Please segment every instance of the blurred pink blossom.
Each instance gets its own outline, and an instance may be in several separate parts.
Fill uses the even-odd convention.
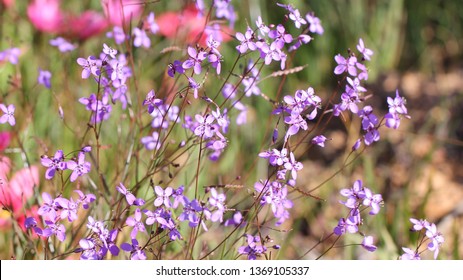
[[[139,17],[143,10],[143,6],[139,0],[101,0],[101,2],[105,16],[112,25],[123,27],[124,25],[128,25],[131,19],[135,19]]]
[[[0,229],[5,229],[11,227],[11,219],[16,220],[20,227],[25,231],[24,223],[26,216],[37,216],[37,207],[31,209],[25,210],[26,206],[26,202],[33,194],[33,188],[39,184],[39,172],[37,166],[32,166],[28,168],[24,168],[15,173],[9,181],[8,177],[11,167],[11,162],[9,158],[0,155],[0,204],[2,208],[0,211]]]

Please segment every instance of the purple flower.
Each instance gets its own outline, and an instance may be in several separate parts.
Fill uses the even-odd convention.
[[[405,253],[402,255],[400,257],[401,260],[421,260],[421,258],[418,252],[411,249],[410,248],[402,247],[402,248]]]
[[[116,58],[117,50],[114,49],[110,47],[104,43],[103,46],[103,53],[104,53],[108,55],[112,58]]]
[[[190,59],[186,60],[181,66],[185,69],[193,68],[196,75],[199,75],[201,72],[201,65],[202,61],[206,59],[207,55],[207,53],[203,51],[199,51],[199,52],[194,48],[189,46],[187,51],[190,57]]]
[[[198,97],[198,90],[201,86],[201,84],[197,83],[192,77],[188,77],[189,85],[189,87],[193,89],[194,91],[194,98],[197,99]]]
[[[91,73],[92,74],[97,77],[98,77],[100,73],[101,62],[102,61],[92,56],[90,56],[86,59],[82,58],[77,58],[77,63],[83,68],[82,73],[82,79],[86,79],[90,77]]]
[[[284,164],[285,169],[289,171],[291,171],[292,179],[296,180],[297,178],[297,171],[300,171],[303,167],[302,163],[296,161],[295,158],[294,154],[291,152],[290,153],[290,157],[288,161]]]
[[[224,226],[237,226],[241,224],[243,227],[246,223],[243,220],[243,216],[240,211],[237,211],[233,214],[232,218],[229,219],[224,222]]]
[[[328,139],[323,135],[318,135],[314,137],[311,142],[314,144],[318,145],[319,146],[324,147],[325,145],[325,141]]]
[[[61,37],[58,37],[54,39],[52,39],[49,41],[50,45],[58,47],[59,51],[63,53],[65,52],[69,52],[75,49],[77,47]]]
[[[55,174],[56,171],[61,171],[66,169],[66,165],[64,161],[64,157],[63,152],[62,150],[58,150],[55,154],[53,158],[51,159],[45,155],[41,157],[41,164],[46,167],[48,167],[48,168],[45,173],[45,178],[49,180],[53,178]]]
[[[50,72],[48,71],[39,69],[38,83],[43,85],[47,88],[50,89],[51,87],[51,76],[52,76]]]
[[[14,126],[16,122],[14,115],[15,111],[15,105],[12,104],[8,105],[8,107],[3,104],[0,104],[0,110],[5,114],[0,117],[0,123],[3,124],[7,122],[12,126]]]
[[[154,188],[155,194],[156,192],[157,197],[154,202],[154,205],[157,207],[163,205],[168,208],[170,208],[171,207],[170,198],[173,192],[173,190],[171,187],[167,187],[165,190],[163,189],[159,186],[155,186]]]
[[[148,16],[147,17],[146,21],[149,28],[152,34],[156,34],[159,30],[159,27],[155,20],[155,16],[154,12],[150,12]]]
[[[357,47],[358,51],[362,54],[364,59],[366,60],[370,60],[370,56],[374,55],[373,54],[373,51],[365,47],[363,40],[360,37]]]
[[[125,196],[127,202],[130,206],[132,205],[141,206],[145,203],[143,199],[138,199],[128,190],[126,188],[123,183],[119,183],[119,184],[116,188],[118,192]]]
[[[302,18],[298,9],[294,9],[289,15],[289,18],[294,21],[295,25],[295,27],[299,29],[301,26],[302,25],[307,24],[307,21]]]
[[[378,248],[374,245],[374,241],[372,236],[365,236],[362,242],[362,247],[371,252],[373,252]]]
[[[307,15],[306,13],[306,18],[309,25],[309,31],[313,33],[318,33],[316,34],[322,35],[324,32],[324,30],[321,24],[321,22],[319,18],[317,17],[315,17],[314,13],[308,13]]]
[[[236,39],[240,41],[240,46],[239,44],[236,48],[239,52],[241,54],[245,53],[248,49],[252,51],[256,50],[257,49],[256,45],[253,41],[254,39],[254,35],[252,29],[248,27],[247,30],[244,35],[242,33],[238,32],[235,34],[236,38]]]
[[[396,96],[393,100],[391,97],[387,97],[387,101],[389,108],[389,113],[393,114],[404,115],[406,116],[408,112],[407,113],[406,103],[406,99],[400,96],[398,90],[396,90]]]
[[[183,212],[180,214],[178,219],[181,221],[189,221],[189,226],[193,228],[199,225],[200,219],[198,214],[202,211],[203,211],[203,208],[197,200],[195,199],[190,202],[186,197],[185,199],[185,204],[184,202]]]
[[[149,210],[143,210],[143,212],[147,217],[146,221],[145,221],[147,225],[153,225],[151,224],[157,223],[164,227],[165,228],[169,227],[169,225],[165,218],[162,216],[166,215],[164,214],[165,210],[162,208],[158,208],[153,212]]]
[[[430,240],[430,242],[427,247],[430,251],[434,251],[434,259],[438,259],[437,258],[439,251],[439,247],[443,244],[444,240],[444,239],[441,233],[437,231],[437,226],[433,223],[427,226],[426,227],[426,235]]]
[[[132,239],[135,239],[138,232],[146,232],[145,226],[144,225],[141,221],[142,216],[141,211],[138,207],[135,211],[133,218],[132,216],[127,218],[126,223],[128,226],[133,227],[133,228],[130,235]]]
[[[134,238],[132,238],[132,244],[124,243],[122,243],[120,247],[123,250],[131,253],[131,260],[146,260],[146,255],[144,251],[139,245],[138,241]]]
[[[263,42],[260,46],[261,58],[264,58],[264,61],[265,65],[269,65],[273,60],[276,61],[280,61],[280,68],[283,70],[285,68],[285,64],[287,56],[285,53],[274,44],[269,45]]]
[[[135,47],[139,47],[143,46],[145,48],[149,48],[151,44],[150,38],[147,35],[145,31],[140,29],[137,27],[136,26],[133,30],[134,39],[133,43]]]
[[[141,137],[141,142],[145,147],[148,150],[154,150],[154,149],[158,150],[161,146],[161,141],[159,138],[159,133],[156,131],[154,131],[151,136],[146,136],[142,138]]]
[[[273,43],[272,41],[271,47],[273,45],[277,48],[281,50],[284,46],[285,43],[291,43],[293,39],[291,34],[287,34],[285,33],[285,29],[283,25],[279,24],[276,28],[277,29],[271,30],[268,34],[269,38],[275,39]]]
[[[89,208],[89,204],[96,200],[96,196],[90,193],[85,195],[82,191],[78,190],[74,190],[74,192],[76,192],[79,196],[79,200],[78,198],[77,203],[82,204],[82,206],[84,209],[88,209]]]
[[[202,115],[196,114],[195,117],[196,121],[200,124],[195,128],[194,133],[195,135],[206,138],[209,138],[213,136],[215,132],[215,129],[212,124],[213,123],[215,119],[213,115],[209,114],[207,114],[204,118]]]
[[[212,187],[210,191],[211,195],[209,199],[209,204],[212,206],[217,208],[217,210],[212,213],[211,217],[211,221],[215,222],[218,221],[222,222],[223,220],[223,215],[225,211],[225,207],[224,205],[226,198],[225,194],[218,194],[216,189]]]
[[[347,59],[342,56],[339,54],[335,56],[335,60],[338,64],[335,69],[334,72],[337,76],[345,72],[347,72],[352,76],[357,76],[357,67],[356,69],[357,58],[354,56],[349,56]]]
[[[363,193],[364,198],[363,201],[363,205],[371,207],[373,209],[368,213],[371,215],[376,215],[380,210],[380,204],[383,200],[381,194],[373,194],[369,188],[364,188]]]
[[[43,216],[49,215],[53,215],[56,216],[56,212],[58,209],[56,204],[54,200],[50,195],[49,193],[43,192],[42,194],[42,198],[43,202],[42,206],[38,209],[37,214]]]
[[[0,61],[5,61],[7,60],[12,64],[16,65],[18,62],[20,53],[21,53],[19,48],[11,48],[9,49],[5,49],[5,50],[0,52]]]
[[[126,36],[121,26],[114,26],[113,30],[107,33],[106,36],[109,38],[114,38],[115,43],[117,44],[121,44],[125,41],[126,37]]]
[[[78,156],[77,162],[73,160],[67,162],[66,164],[68,169],[72,170],[73,171],[70,177],[70,181],[73,182],[79,177],[89,172],[90,172],[91,166],[90,162],[86,162],[85,159],[85,153],[80,152]]]
[[[410,221],[413,225],[412,230],[415,231],[419,231],[430,226],[430,223],[428,221],[424,220],[419,220],[412,218],[410,218]]]
[[[242,246],[238,249],[238,253],[242,254],[247,255],[248,260],[254,260],[256,259],[266,252],[267,250],[266,246],[263,245],[259,236],[258,235],[254,236],[247,234],[246,236],[247,240],[247,244],[246,246]]]
[[[79,246],[81,247],[82,253],[80,257],[80,260],[98,260],[102,259],[102,255],[97,252],[96,244],[95,246],[95,241],[91,238],[84,238],[79,241]]]
[[[265,36],[270,30],[270,28],[264,23],[263,22],[261,16],[258,16],[258,19],[256,20],[256,24],[260,31],[263,36]]]
[[[173,61],[175,62],[169,64],[168,67],[168,75],[173,78],[174,78],[176,72],[177,73],[182,74],[186,71],[185,70],[182,66],[182,62],[178,60]]]

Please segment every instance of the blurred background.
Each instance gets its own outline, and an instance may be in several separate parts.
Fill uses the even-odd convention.
[[[403,120],[399,131],[382,130],[381,139],[351,165],[341,170],[344,161],[356,138],[348,133],[360,125],[353,123],[347,128],[345,124],[333,122],[327,130],[326,136],[332,138],[325,148],[300,149],[299,157],[305,167],[298,179],[298,187],[306,191],[318,186],[336,172],[341,171],[313,193],[322,201],[292,193],[296,206],[292,210],[292,220],[287,222],[288,232],[272,232],[274,240],[284,240],[277,258],[292,259],[301,257],[314,259],[329,247],[330,241],[320,245],[308,253],[309,249],[330,232],[345,213],[339,210],[339,189],[350,187],[355,180],[362,178],[365,184],[384,196],[385,206],[379,215],[366,221],[370,233],[378,242],[378,250],[376,254],[366,253],[357,246],[334,248],[325,255],[325,259],[396,259],[401,253],[401,247],[413,247],[417,241],[417,236],[409,232],[409,217],[434,221],[446,239],[439,258],[446,259],[462,259],[463,250],[463,87],[463,3],[459,1],[430,0],[426,1],[412,0],[341,0],[311,1],[294,0],[290,1],[277,1],[297,7],[303,15],[311,10],[321,19],[325,32],[300,49],[290,63],[290,67],[307,65],[304,70],[286,77],[283,86],[283,94],[291,94],[297,89],[305,89],[311,85],[322,98],[328,96],[337,88],[337,77],[333,74],[335,54],[346,55],[348,48],[354,50],[360,37],[374,53],[369,67],[368,93],[374,96],[368,101],[377,108],[387,111],[386,97],[395,95],[396,88],[406,98],[411,120]],[[78,65],[74,62],[77,57],[85,57],[100,49],[105,36],[73,40],[81,46],[72,54],[62,54],[49,46],[48,41],[57,36],[36,30],[27,17],[27,1],[5,1],[0,7],[0,50],[14,46],[20,47],[23,52],[22,61],[29,61],[16,66],[0,64],[0,95],[15,95],[19,102],[36,104],[33,110],[25,106],[20,110],[18,139],[26,139],[23,144],[32,163],[37,163],[41,154],[51,153],[58,147],[70,151],[81,143],[74,136],[86,129],[73,118],[86,112],[74,106],[75,98],[84,96],[90,89],[78,79]],[[207,182],[213,174],[224,174],[216,181],[228,182],[244,174],[249,181],[242,183],[252,190],[252,183],[265,173],[266,162],[259,161],[254,175],[245,174],[253,157],[261,150],[267,128],[256,126],[272,109],[270,104],[251,99],[252,108],[248,114],[249,124],[240,128],[231,128],[237,132],[230,140],[230,146],[219,165],[213,165]],[[179,43],[160,37],[153,40],[153,53],[134,53],[138,60],[144,62],[136,67],[146,77],[133,94],[143,96],[152,88],[159,88],[165,76],[165,66],[171,61],[171,57],[155,55],[165,48]],[[260,14],[265,21],[276,23],[284,19],[285,10],[275,6],[275,1],[232,1],[239,16],[232,32],[245,30],[248,22],[253,24]],[[62,8],[69,11],[102,10],[100,0],[61,1]],[[45,89],[36,86],[37,67],[49,69],[54,75],[53,94],[44,94]],[[154,10],[157,16],[168,10],[181,10],[186,1],[161,1],[147,5],[147,9]],[[281,79],[272,79],[262,85],[262,91],[272,99]],[[59,124],[58,106],[63,108],[71,129]],[[224,57],[235,57],[234,44],[223,48]],[[340,244],[358,244],[362,239],[347,236]],[[23,158],[14,152],[10,155],[18,166],[22,165]],[[4,248],[8,248],[8,233],[4,232],[0,241]],[[1,251],[1,258],[9,258],[9,248]],[[106,145],[119,145],[116,139],[108,139]],[[41,189],[53,188],[46,182]],[[224,69],[230,66],[230,62],[225,60]],[[106,161],[111,162],[114,158],[107,156]],[[117,118],[109,122],[116,125]]]

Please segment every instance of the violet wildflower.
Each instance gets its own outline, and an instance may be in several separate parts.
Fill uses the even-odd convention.
[[[373,55],[373,51],[365,47],[363,40],[360,37],[357,47],[358,51],[362,54],[364,59],[366,60],[370,60],[372,55]]]
[[[169,64],[168,67],[169,67],[167,72],[170,77],[174,78],[176,72],[177,73],[182,74],[186,71],[185,70],[182,66],[182,62],[178,60],[173,61],[175,62]]]
[[[363,205],[371,207],[373,209],[368,213],[371,215],[376,215],[380,210],[380,203],[384,201],[383,200],[381,194],[373,194],[369,188],[364,188],[363,193],[364,198],[363,199]]]
[[[295,27],[299,29],[301,26],[307,24],[307,21],[301,17],[300,13],[298,9],[294,9],[289,15],[289,18],[294,21],[295,25]]]
[[[148,27],[152,34],[154,34],[158,33],[159,29],[160,29],[158,25],[155,20],[155,16],[154,12],[150,12],[147,17],[146,20],[146,24],[147,22]]]
[[[55,174],[56,171],[61,171],[66,169],[66,165],[64,161],[64,157],[63,152],[62,150],[58,150],[52,159],[45,155],[41,157],[41,164],[46,167],[48,167],[48,168],[45,173],[45,178],[49,180],[53,178]]]
[[[362,242],[362,247],[371,252],[373,252],[378,248],[374,245],[374,241],[372,236],[365,236]]]
[[[215,128],[212,125],[215,119],[213,115],[209,114],[205,115],[207,116],[203,116],[196,113],[195,117],[196,121],[200,124],[195,128],[194,133],[195,135],[206,138],[209,138],[213,136],[215,132]]]
[[[132,216],[131,216],[127,218],[126,223],[128,226],[133,227],[133,228],[130,235],[132,239],[135,239],[137,235],[138,232],[145,232],[146,234],[146,230],[144,225],[141,221],[142,216],[141,211],[138,207],[135,211],[133,218]]]
[[[292,179],[296,180],[297,178],[297,172],[301,170],[303,167],[302,163],[296,161],[294,154],[291,152],[290,151],[290,156],[288,160],[284,165],[285,169],[292,172],[291,173]]]
[[[411,249],[410,248],[402,247],[402,249],[405,253],[400,256],[400,259],[403,260],[421,260],[421,258],[418,252]]]
[[[413,225],[412,230],[415,231],[419,231],[430,226],[430,223],[428,221],[424,220],[419,220],[412,218],[410,218],[410,221]]]
[[[269,38],[274,39],[274,40],[270,46],[275,45],[275,47],[281,50],[284,47],[285,43],[291,43],[293,39],[291,34],[287,34],[285,33],[285,29],[283,25],[279,24],[276,28],[277,29],[271,30],[268,34]]]
[[[58,209],[57,205],[52,197],[48,193],[44,192],[42,194],[42,198],[43,202],[41,207],[38,209],[37,214],[43,216],[52,215],[56,216],[56,212]]]
[[[75,49],[77,47],[61,37],[58,37],[54,39],[52,39],[49,41],[50,45],[57,47],[58,47],[59,51],[63,53],[65,52],[69,52]]]
[[[223,215],[225,211],[225,205],[224,205],[226,198],[225,194],[219,194],[215,188],[211,188],[210,193],[211,195],[209,199],[209,204],[212,206],[217,208],[218,209],[214,211],[211,216],[211,220],[214,222],[218,221],[222,222],[223,220]]]
[[[61,209],[60,216],[61,220],[67,218],[69,222],[71,222],[77,219],[77,215],[78,205],[72,198],[69,200],[65,198],[61,197],[59,197],[55,199],[55,201],[56,205]]]
[[[325,147],[325,143],[328,138],[323,135],[318,135],[314,137],[311,142],[316,145],[320,146],[321,147]]]
[[[89,208],[89,204],[95,201],[96,200],[96,196],[95,195],[90,193],[88,194],[84,194],[82,191],[78,190],[73,190],[79,195],[79,200],[78,198],[77,203],[82,204],[82,206],[84,209],[88,209]]]
[[[170,208],[171,207],[170,198],[173,192],[173,190],[171,187],[167,187],[165,190],[163,189],[159,186],[155,186],[154,188],[155,194],[156,192],[157,197],[154,202],[154,205],[157,207],[163,205],[168,208]]]
[[[138,241],[134,238],[132,238],[132,244],[124,243],[121,244],[121,249],[130,253],[131,260],[146,260],[146,255],[144,251],[139,245]]]
[[[183,207],[183,212],[180,214],[178,219],[181,221],[189,221],[189,226],[193,228],[194,227],[198,226],[200,222],[199,213],[203,211],[203,207],[200,204],[196,199],[190,201],[185,196]]]
[[[143,210],[143,212],[147,217],[146,221],[145,221],[147,225],[151,225],[155,223],[157,223],[164,227],[168,227],[169,225],[165,218],[163,216],[165,211],[163,208],[159,208],[154,211],[155,212],[148,210]]]
[[[321,22],[319,18],[314,15],[314,13],[308,13],[307,15],[306,13],[306,18],[309,25],[309,31],[313,33],[318,33],[316,34],[322,35],[324,32],[324,30],[321,24]]]
[[[357,67],[356,69],[357,58],[354,56],[349,56],[347,59],[342,56],[339,54],[335,56],[335,60],[338,64],[335,69],[334,72],[337,76],[345,72],[347,72],[352,76],[357,76]]]
[[[233,215],[232,218],[228,219],[224,222],[224,226],[237,226],[241,224],[243,226],[246,224],[244,220],[243,222],[243,216],[240,211],[236,211]]]
[[[194,98],[197,99],[198,97],[198,90],[201,86],[201,84],[197,83],[192,77],[188,77],[189,85],[189,87],[193,89],[194,93]]]
[[[114,26],[112,31],[109,32],[105,35],[109,38],[114,38],[115,43],[117,44],[121,44],[125,41],[126,37],[126,36],[121,26]]]
[[[88,79],[92,73],[95,76],[99,76],[100,73],[101,61],[93,56],[89,56],[87,59],[81,58],[77,58],[77,63],[83,68],[82,73],[82,79]]]
[[[138,199],[125,187],[123,183],[119,183],[119,184],[120,185],[116,186],[116,190],[120,193],[125,196],[127,202],[129,206],[133,205],[140,206],[144,205],[144,200],[142,199]]]
[[[433,223],[426,227],[426,235],[430,240],[427,247],[429,250],[434,252],[434,259],[438,259],[437,258],[439,251],[439,247],[443,244],[444,240],[444,239],[441,233],[437,231],[437,226]]]
[[[103,53],[104,53],[112,58],[116,58],[117,50],[114,49],[110,47],[104,43],[103,46]]]
[[[81,152],[80,152],[78,156],[77,161],[71,160],[66,163],[67,168],[73,171],[70,177],[70,181],[73,182],[79,177],[89,172],[90,172],[91,167],[91,163],[85,161],[85,154]]]
[[[133,30],[133,32],[134,38],[133,43],[135,47],[139,47],[143,46],[144,48],[148,48],[151,46],[151,42],[145,31],[140,29],[137,27],[136,26]]]
[[[0,110],[4,113],[0,118],[0,124],[3,124],[8,122],[11,126],[14,126],[16,124],[15,115],[14,117],[15,109],[15,105],[11,104],[7,106],[3,105],[5,104],[0,104]]]
[[[82,253],[80,257],[80,260],[98,260],[102,259],[100,255],[98,254],[94,240],[91,238],[84,238],[79,241],[79,246],[81,247]]]
[[[190,58],[183,63],[182,66],[185,69],[193,68],[196,75],[200,74],[202,69],[201,66],[202,61],[206,59],[207,55],[207,53],[201,50],[199,52],[194,48],[189,46],[187,50],[190,57]]]
[[[247,255],[248,260],[255,260],[267,251],[267,247],[263,245],[259,236],[258,235],[254,236],[247,234],[246,236],[247,240],[247,244],[246,246],[242,246],[238,249],[238,253],[242,254],[243,255]]]
[[[161,148],[161,139],[159,139],[159,133],[156,131],[154,131],[151,136],[146,136],[142,138],[141,137],[141,142],[145,147],[148,150],[157,150]]]
[[[270,30],[270,29],[262,20],[261,16],[258,16],[258,19],[256,20],[256,24],[260,31],[263,36],[265,36]]]
[[[51,72],[44,70],[39,69],[39,74],[37,80],[38,83],[43,85],[47,88],[50,89],[51,87]]]
[[[310,36],[306,34],[301,34],[294,40],[296,41],[292,46],[288,48],[288,51],[291,52],[296,50],[302,46],[303,44],[307,44],[314,39]]]
[[[252,51],[256,50],[257,49],[256,45],[253,41],[254,39],[254,35],[252,29],[248,27],[247,30],[244,35],[242,33],[238,32],[235,34],[236,38],[236,39],[240,41],[240,46],[239,44],[236,48],[239,52],[240,54],[244,54],[248,49]]]
[[[10,49],[6,49],[0,52],[0,62],[8,60],[11,64],[16,65],[18,62],[20,53],[21,53],[19,48],[8,48]]]

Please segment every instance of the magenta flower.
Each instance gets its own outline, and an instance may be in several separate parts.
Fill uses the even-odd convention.
[[[70,178],[70,181],[73,182],[79,177],[90,172],[91,167],[91,163],[85,161],[85,153],[81,152],[80,152],[78,156],[77,162],[73,160],[67,162],[66,164],[68,169],[72,170],[73,171]]]
[[[15,106],[12,104],[8,105],[8,107],[3,104],[0,104],[0,110],[5,114],[0,117],[0,123],[3,124],[7,122],[12,126],[14,126],[16,122],[15,119],[14,115],[15,111]]]

